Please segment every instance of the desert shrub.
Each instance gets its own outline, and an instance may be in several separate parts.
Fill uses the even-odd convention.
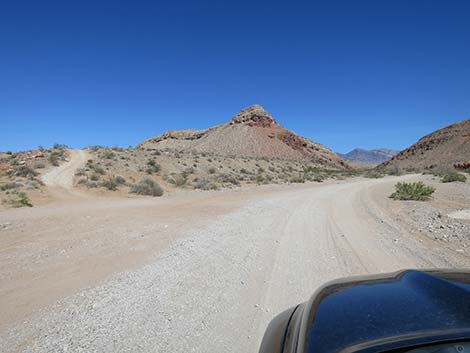
[[[81,178],[80,180],[79,178],[78,184],[83,185],[84,185],[88,188],[96,188],[101,185],[96,181],[90,180],[85,178]]]
[[[97,164],[91,164],[90,167],[94,172],[101,175],[105,175],[106,173],[106,171],[101,165]]]
[[[467,179],[468,178],[464,175],[460,173],[456,172],[448,172],[450,173],[446,173],[441,176],[441,182],[444,183],[454,182],[456,181],[461,182],[465,182]]]
[[[114,178],[108,178],[100,183],[100,186],[112,191],[118,190],[117,189],[118,185],[115,181]]]
[[[75,176],[82,176],[86,175],[86,169],[84,168],[78,168],[75,173]]]
[[[86,185],[88,181],[86,178],[82,178],[78,180],[78,184],[82,185]]]
[[[15,169],[15,174],[16,176],[25,177],[33,177],[38,175],[38,174],[35,170],[28,166],[24,165],[20,166]]]
[[[113,178],[114,182],[118,185],[124,185],[126,183],[126,179],[123,177],[119,175],[118,175]]]
[[[113,159],[115,157],[115,153],[111,150],[105,150],[104,152],[103,150],[102,157],[105,159]]]
[[[56,143],[53,145],[53,149],[57,149],[62,150],[67,148],[69,147],[65,144],[62,144]]]
[[[271,179],[266,176],[261,175],[257,175],[254,179],[254,182],[255,180],[257,184],[265,184],[269,183],[270,180]]]
[[[375,178],[373,179],[383,178],[384,176],[383,174],[376,171],[369,171],[364,174],[364,177],[369,178]]]
[[[291,178],[290,178],[289,182],[292,183],[303,183],[305,182],[305,178],[302,176],[295,176]]]
[[[179,187],[183,186],[187,184],[187,179],[188,175],[187,172],[182,172],[184,173],[173,175],[169,175],[165,177],[166,181],[178,187]]]
[[[9,183],[0,184],[0,190],[3,191],[15,189],[19,188],[24,185],[15,182],[11,182]]]
[[[50,163],[54,166],[59,166],[59,162],[60,158],[58,154],[54,153],[51,153],[48,157],[47,159],[49,163]]]
[[[217,190],[218,188],[216,184],[206,178],[196,179],[194,187],[197,189],[206,190]]]
[[[90,180],[93,181],[98,181],[100,179],[100,175],[97,173],[92,173],[90,176]]]
[[[208,171],[210,175],[211,174],[215,174],[216,172],[216,168],[212,167],[210,167]]]
[[[422,201],[429,200],[432,195],[436,189],[431,186],[426,185],[422,182],[414,182],[412,183],[400,182],[395,185],[395,192],[390,195],[390,198],[397,200],[411,200]]]
[[[29,188],[31,188],[38,189],[42,184],[43,183],[35,179],[33,179],[28,181],[27,180],[27,184]]]
[[[161,166],[157,163],[156,164],[155,160],[149,159],[147,163],[148,168],[147,166],[146,172],[149,174],[157,173],[161,170]]]
[[[323,182],[326,178],[326,177],[320,174],[318,174],[313,177],[313,181],[318,182]]]
[[[16,200],[16,204],[13,206],[18,207],[22,207],[26,206],[28,207],[32,207],[33,205],[25,192],[20,192],[17,194],[18,198]]]
[[[248,172],[245,168],[241,168],[240,171],[240,173],[244,174],[248,174]]]
[[[45,163],[41,161],[37,161],[33,163],[33,168],[36,169],[42,169],[46,167]]]
[[[130,191],[132,193],[143,195],[154,196],[162,196],[164,192],[163,190],[158,183],[153,180],[149,178],[143,178],[139,183],[135,184],[132,185]]]
[[[8,200],[3,200],[3,203],[12,207],[18,208],[21,207],[33,207],[33,205],[31,201],[25,192],[18,192],[14,194],[15,198],[7,199]]]
[[[228,174],[220,174],[217,179],[218,179],[219,182],[224,183],[229,183],[235,185],[240,185],[240,181],[233,176]]]

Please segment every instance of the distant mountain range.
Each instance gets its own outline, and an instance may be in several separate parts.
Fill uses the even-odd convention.
[[[380,164],[390,159],[394,156],[400,152],[398,151],[383,148],[383,149],[366,150],[366,149],[357,148],[345,154],[338,154],[343,158],[354,163],[365,164],[373,165]]]

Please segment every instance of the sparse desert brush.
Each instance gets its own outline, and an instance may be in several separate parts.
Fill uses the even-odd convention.
[[[7,199],[3,200],[3,203],[10,206],[15,208],[24,207],[33,207],[33,205],[31,201],[25,192],[14,192],[13,194],[14,198]]]
[[[229,183],[235,185],[240,185],[240,181],[238,179],[231,175],[227,174],[220,174],[217,178],[217,180],[221,183]]]
[[[170,183],[178,187],[181,187],[187,184],[187,180],[188,174],[184,172],[180,174],[170,175],[166,176],[165,180]]]
[[[214,167],[210,167],[208,171],[210,175],[211,174],[215,174],[216,172],[216,168]]]
[[[382,178],[385,176],[381,173],[376,171],[371,170],[373,171],[369,171],[364,174],[364,177],[369,178],[377,179]]]
[[[113,159],[115,157],[115,153],[111,150],[104,150],[102,154],[102,158],[107,159]]]
[[[441,176],[441,182],[444,183],[454,182],[456,181],[461,182],[465,182],[467,179],[468,178],[464,175],[460,173],[456,172],[450,172],[442,175]]]
[[[43,185],[44,184],[40,181],[36,179],[31,179],[33,180],[28,180],[26,183],[28,187],[28,188],[33,189],[39,189],[41,185]]]
[[[33,168],[36,169],[42,169],[46,167],[46,164],[44,162],[40,161],[37,161],[33,163]]]
[[[24,185],[14,182],[10,182],[8,183],[0,184],[0,190],[3,191],[11,190],[19,188]]]
[[[38,175],[38,174],[35,170],[28,166],[24,165],[20,166],[15,169],[15,174],[16,176],[25,177],[33,177]]]
[[[390,198],[397,200],[407,200],[424,201],[429,200],[432,194],[434,193],[435,189],[434,187],[426,185],[422,182],[414,182],[412,183],[400,182],[395,185],[395,192],[390,195]]]
[[[118,186],[119,185],[115,182],[114,178],[108,178],[100,183],[100,186],[105,188],[111,191],[116,191]]]
[[[217,190],[218,188],[216,184],[209,180],[205,178],[201,178],[196,180],[195,181],[194,187],[197,189],[206,190]]]
[[[118,185],[122,185],[126,184],[126,179],[122,176],[118,175],[113,178],[114,182]]]
[[[86,175],[86,169],[84,168],[78,168],[75,173],[75,176],[82,176]]]
[[[90,180],[85,178],[81,178],[78,182],[78,184],[83,185],[84,185],[88,188],[97,188],[99,185],[100,184],[96,181]]]
[[[305,183],[305,179],[304,177],[299,175],[300,176],[295,176],[290,178],[289,181],[291,183]]]
[[[161,170],[161,166],[154,160],[153,159],[149,159],[147,162],[147,166],[146,172],[149,174],[157,173]]]
[[[92,173],[90,176],[90,180],[93,181],[98,181],[100,178],[100,174],[96,173]]]
[[[91,164],[90,167],[94,172],[101,175],[105,175],[106,173],[106,171],[101,165],[97,164]]]
[[[157,182],[150,178],[144,178],[138,183],[132,185],[130,191],[131,193],[140,194],[138,195],[157,196],[162,196],[164,192],[163,190]]]

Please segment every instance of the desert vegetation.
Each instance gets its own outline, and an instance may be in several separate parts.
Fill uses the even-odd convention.
[[[92,157],[84,168],[77,171],[77,183],[90,188],[97,188],[102,187],[112,191],[128,188],[129,192],[146,177],[150,176],[165,190],[180,189],[216,190],[222,188],[230,188],[253,184],[270,184],[320,182],[333,178],[342,179],[346,177],[360,174],[353,170],[339,170],[322,167],[315,163],[263,157],[230,157],[207,153],[189,152],[182,152],[169,149],[141,148],[111,148],[95,146],[88,149]],[[126,181],[122,183],[113,183],[111,178],[116,175],[120,175]]]
[[[131,185],[131,187],[130,192],[133,193],[141,195],[154,196],[162,196],[164,192],[163,190],[158,183],[153,180],[153,179],[146,177],[139,182],[135,184]]]
[[[33,206],[28,195],[30,192],[41,192],[43,184],[39,178],[40,171],[44,169],[55,167],[67,159],[68,155],[65,145],[56,144],[50,148],[39,147],[38,149],[18,152],[0,152],[0,197],[4,206],[9,207],[14,207]]]
[[[395,185],[395,192],[390,195],[390,198],[397,200],[405,200],[424,201],[429,200],[432,194],[434,193],[435,189],[434,187],[426,185],[422,182],[416,182],[408,183],[404,182],[400,182]]]
[[[468,179],[467,178],[464,174],[456,172],[448,172],[441,175],[441,182],[445,183],[454,182],[464,182]]]

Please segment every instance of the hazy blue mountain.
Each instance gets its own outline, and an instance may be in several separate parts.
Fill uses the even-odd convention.
[[[357,148],[345,154],[338,154],[343,158],[352,162],[366,164],[379,164],[384,162],[390,159],[394,156],[400,152],[394,150],[382,148],[382,149],[367,150],[365,149]]]

